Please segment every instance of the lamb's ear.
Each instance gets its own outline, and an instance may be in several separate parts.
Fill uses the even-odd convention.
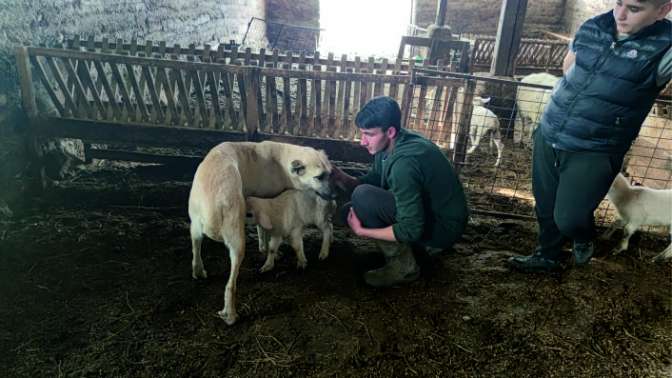
[[[304,174],[306,170],[305,165],[299,160],[295,160],[291,162],[291,172],[300,176]]]

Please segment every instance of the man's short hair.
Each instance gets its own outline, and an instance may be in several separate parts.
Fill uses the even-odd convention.
[[[358,127],[362,129],[381,128],[384,132],[391,127],[394,127],[398,132],[401,127],[401,113],[399,105],[392,97],[386,96],[381,96],[373,98],[365,104],[363,108],[358,113],[355,119],[355,122]]]
[[[637,0],[637,2],[644,3],[649,2],[653,4],[654,6],[658,6],[658,7],[670,2],[670,0]]]

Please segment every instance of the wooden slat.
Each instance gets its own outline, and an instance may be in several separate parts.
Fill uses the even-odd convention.
[[[298,83],[295,115],[298,117],[298,128],[296,131],[295,135],[305,135],[308,121],[307,108],[307,104],[308,100],[307,95],[307,86],[306,79],[298,79]],[[301,52],[299,60],[298,70],[306,70],[305,59],[305,52]]]
[[[398,98],[398,84],[396,83],[390,83],[389,92],[389,96],[396,100],[400,102]],[[397,58],[395,62],[395,65],[392,72],[392,75],[398,75],[400,71],[401,63],[401,58]]]
[[[314,77],[311,81],[312,82],[310,111],[309,118],[309,128],[306,134],[309,135],[319,135],[322,128],[322,82],[318,77]],[[313,71],[321,72],[321,66],[319,63],[319,52],[315,52],[314,56],[316,59],[313,63]]]
[[[222,128],[223,124],[223,119],[220,107],[219,90],[219,80],[216,79],[216,74],[213,72],[207,72],[208,79],[206,82],[209,89],[210,97],[211,102],[214,113],[214,123],[216,129]]]
[[[259,83],[258,83],[256,96],[259,121],[259,132],[266,131],[268,127],[267,124],[267,110],[264,105],[262,93],[262,87],[265,88],[264,83],[264,76],[260,74],[259,79]],[[263,47],[260,51],[259,59],[257,62],[257,67],[264,67],[266,54]]]
[[[260,69],[256,67],[250,67],[249,67],[245,75],[246,86],[247,106],[246,131],[248,140],[252,140],[256,138],[256,136],[259,131],[259,115],[260,109],[258,109],[257,94],[259,91],[259,87]]]
[[[424,84],[420,84],[419,87],[418,105],[417,105],[415,121],[414,125],[414,129],[426,134],[426,126],[424,118],[425,117],[425,113],[426,99],[428,86]]]
[[[66,84],[60,71],[55,63],[53,58],[47,56],[46,60],[47,64],[51,72],[51,75],[56,81],[60,89],[63,94],[66,108],[73,116],[79,116],[79,110],[75,104],[72,96]]]
[[[280,123],[278,109],[277,82],[276,84],[275,76],[266,76],[267,94],[266,100],[268,108],[267,113],[270,120],[270,128],[272,132],[277,134],[280,129]],[[278,49],[274,49],[273,54],[272,64],[272,68],[278,68],[279,53]]]
[[[354,80],[354,86],[352,100],[352,104],[353,124],[356,117],[361,107],[361,93],[363,89],[362,85],[360,80]],[[360,57],[356,56],[355,58],[354,73],[358,74],[361,70],[361,62]],[[349,133],[346,139],[350,139],[354,138],[356,132],[356,128],[354,125],[349,128]]]
[[[289,76],[285,76],[282,78],[283,82],[283,104],[281,133],[289,132],[289,133],[293,134],[294,122],[291,109],[292,109],[291,96],[290,91],[291,89],[290,84],[290,80]],[[285,64],[285,68],[288,70],[289,64]]]
[[[48,95],[59,113],[62,117],[66,117],[67,113],[64,105],[58,97],[54,90],[38,57],[32,56],[30,58],[32,65]],[[30,109],[30,104],[26,105],[24,103],[24,107],[26,107],[26,112],[29,117],[31,116]],[[26,92],[22,89],[22,97]],[[23,64],[17,62],[17,67],[20,67],[19,64]],[[33,94],[33,103],[35,100]],[[19,59],[18,56],[17,52],[17,59]],[[28,99],[24,99],[25,102]],[[30,89],[32,90],[32,86]],[[27,57],[27,51],[26,54]]]
[[[137,80],[135,74],[134,70],[134,66],[127,64],[125,66],[127,75],[135,96],[135,100],[137,107],[139,110],[143,121],[149,121],[149,115],[144,101],[144,97],[141,91]]]
[[[98,90],[91,77],[89,68],[80,70],[80,80],[83,80],[82,84],[85,91],[86,91],[87,86],[92,96],[93,101],[98,111],[100,119],[107,119],[106,113],[107,113],[106,108],[101,101],[100,96]],[[89,63],[85,61],[80,61],[80,67],[88,67]],[[95,118],[95,113],[92,108],[92,113]],[[87,99],[87,95],[83,98]],[[93,61],[91,64],[93,65]]]
[[[111,69],[112,71],[113,83],[116,83],[117,88],[121,96],[122,101],[125,105],[128,116],[129,119],[134,120],[137,118],[135,110],[130,100],[129,94],[122,76],[116,64],[110,64]]]
[[[232,84],[233,76],[227,72],[221,72],[222,88],[224,96],[225,96],[226,112],[231,128],[235,130],[240,129],[239,124],[239,120],[238,113],[235,108],[233,101]]]
[[[327,121],[326,130],[324,130],[318,135],[323,136],[331,136],[335,135],[337,130],[336,117],[336,110],[337,92],[336,81],[330,80],[326,82],[325,97],[325,102],[327,106]],[[333,53],[329,53],[327,70],[331,72],[336,72],[337,68],[334,63],[334,57]]]
[[[384,82],[378,81],[374,83],[374,89],[373,96],[375,97],[384,95]],[[384,58],[380,68],[380,72],[375,72],[378,74],[385,75],[387,74],[388,64],[388,59]]]
[[[156,90],[154,77],[152,75],[148,66],[142,66],[142,72],[147,86],[153,106],[151,120],[152,122],[156,122],[163,123],[165,120],[165,115],[163,111],[162,106],[159,99],[159,95]]]
[[[338,138],[342,138],[348,126],[348,116],[347,112],[349,108],[349,104],[346,104],[345,97],[346,87],[346,83],[350,83],[346,80],[341,80],[334,82],[338,85],[337,102],[337,109],[338,125],[337,129],[333,131],[332,135]],[[340,66],[340,72],[345,74],[346,70],[345,60],[347,60],[347,56],[344,53],[341,57]],[[347,87],[349,92],[350,87],[349,84]]]
[[[157,74],[156,78],[157,84],[157,88],[163,88],[163,92],[165,92],[165,97],[170,115],[170,123],[174,125],[179,123],[179,115],[176,107],[175,100],[175,96],[170,84],[167,76],[165,70],[161,67],[157,67]],[[162,94],[159,92],[159,96]]]
[[[181,109],[180,125],[184,124],[184,120],[186,117],[186,121],[189,126],[194,127],[194,116],[189,103],[188,94],[182,74],[182,71],[178,69],[171,70],[171,72],[176,82],[176,89],[178,93],[178,97]]]
[[[200,115],[200,119],[194,122],[201,127],[207,127],[209,123],[209,114],[208,109],[206,106],[202,84],[199,71],[195,70],[187,73],[187,77],[191,77],[193,85],[192,93],[195,93],[197,102],[198,112],[194,112]]]

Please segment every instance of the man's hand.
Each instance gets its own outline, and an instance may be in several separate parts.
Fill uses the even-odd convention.
[[[331,174],[330,178],[332,183],[344,191],[349,193],[359,184],[359,180],[349,175],[337,166],[333,165]]]

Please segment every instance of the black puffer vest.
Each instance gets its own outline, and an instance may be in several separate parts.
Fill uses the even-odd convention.
[[[667,20],[659,21],[622,40],[616,40],[616,26],[612,11],[590,19],[583,24],[576,34],[574,42],[576,61],[572,68],[558,81],[540,122],[540,127],[546,141],[555,148],[570,151],[586,151],[616,153],[625,153],[636,137],[656,98],[662,88],[656,84],[656,76],[660,60],[672,44],[672,23]]]

